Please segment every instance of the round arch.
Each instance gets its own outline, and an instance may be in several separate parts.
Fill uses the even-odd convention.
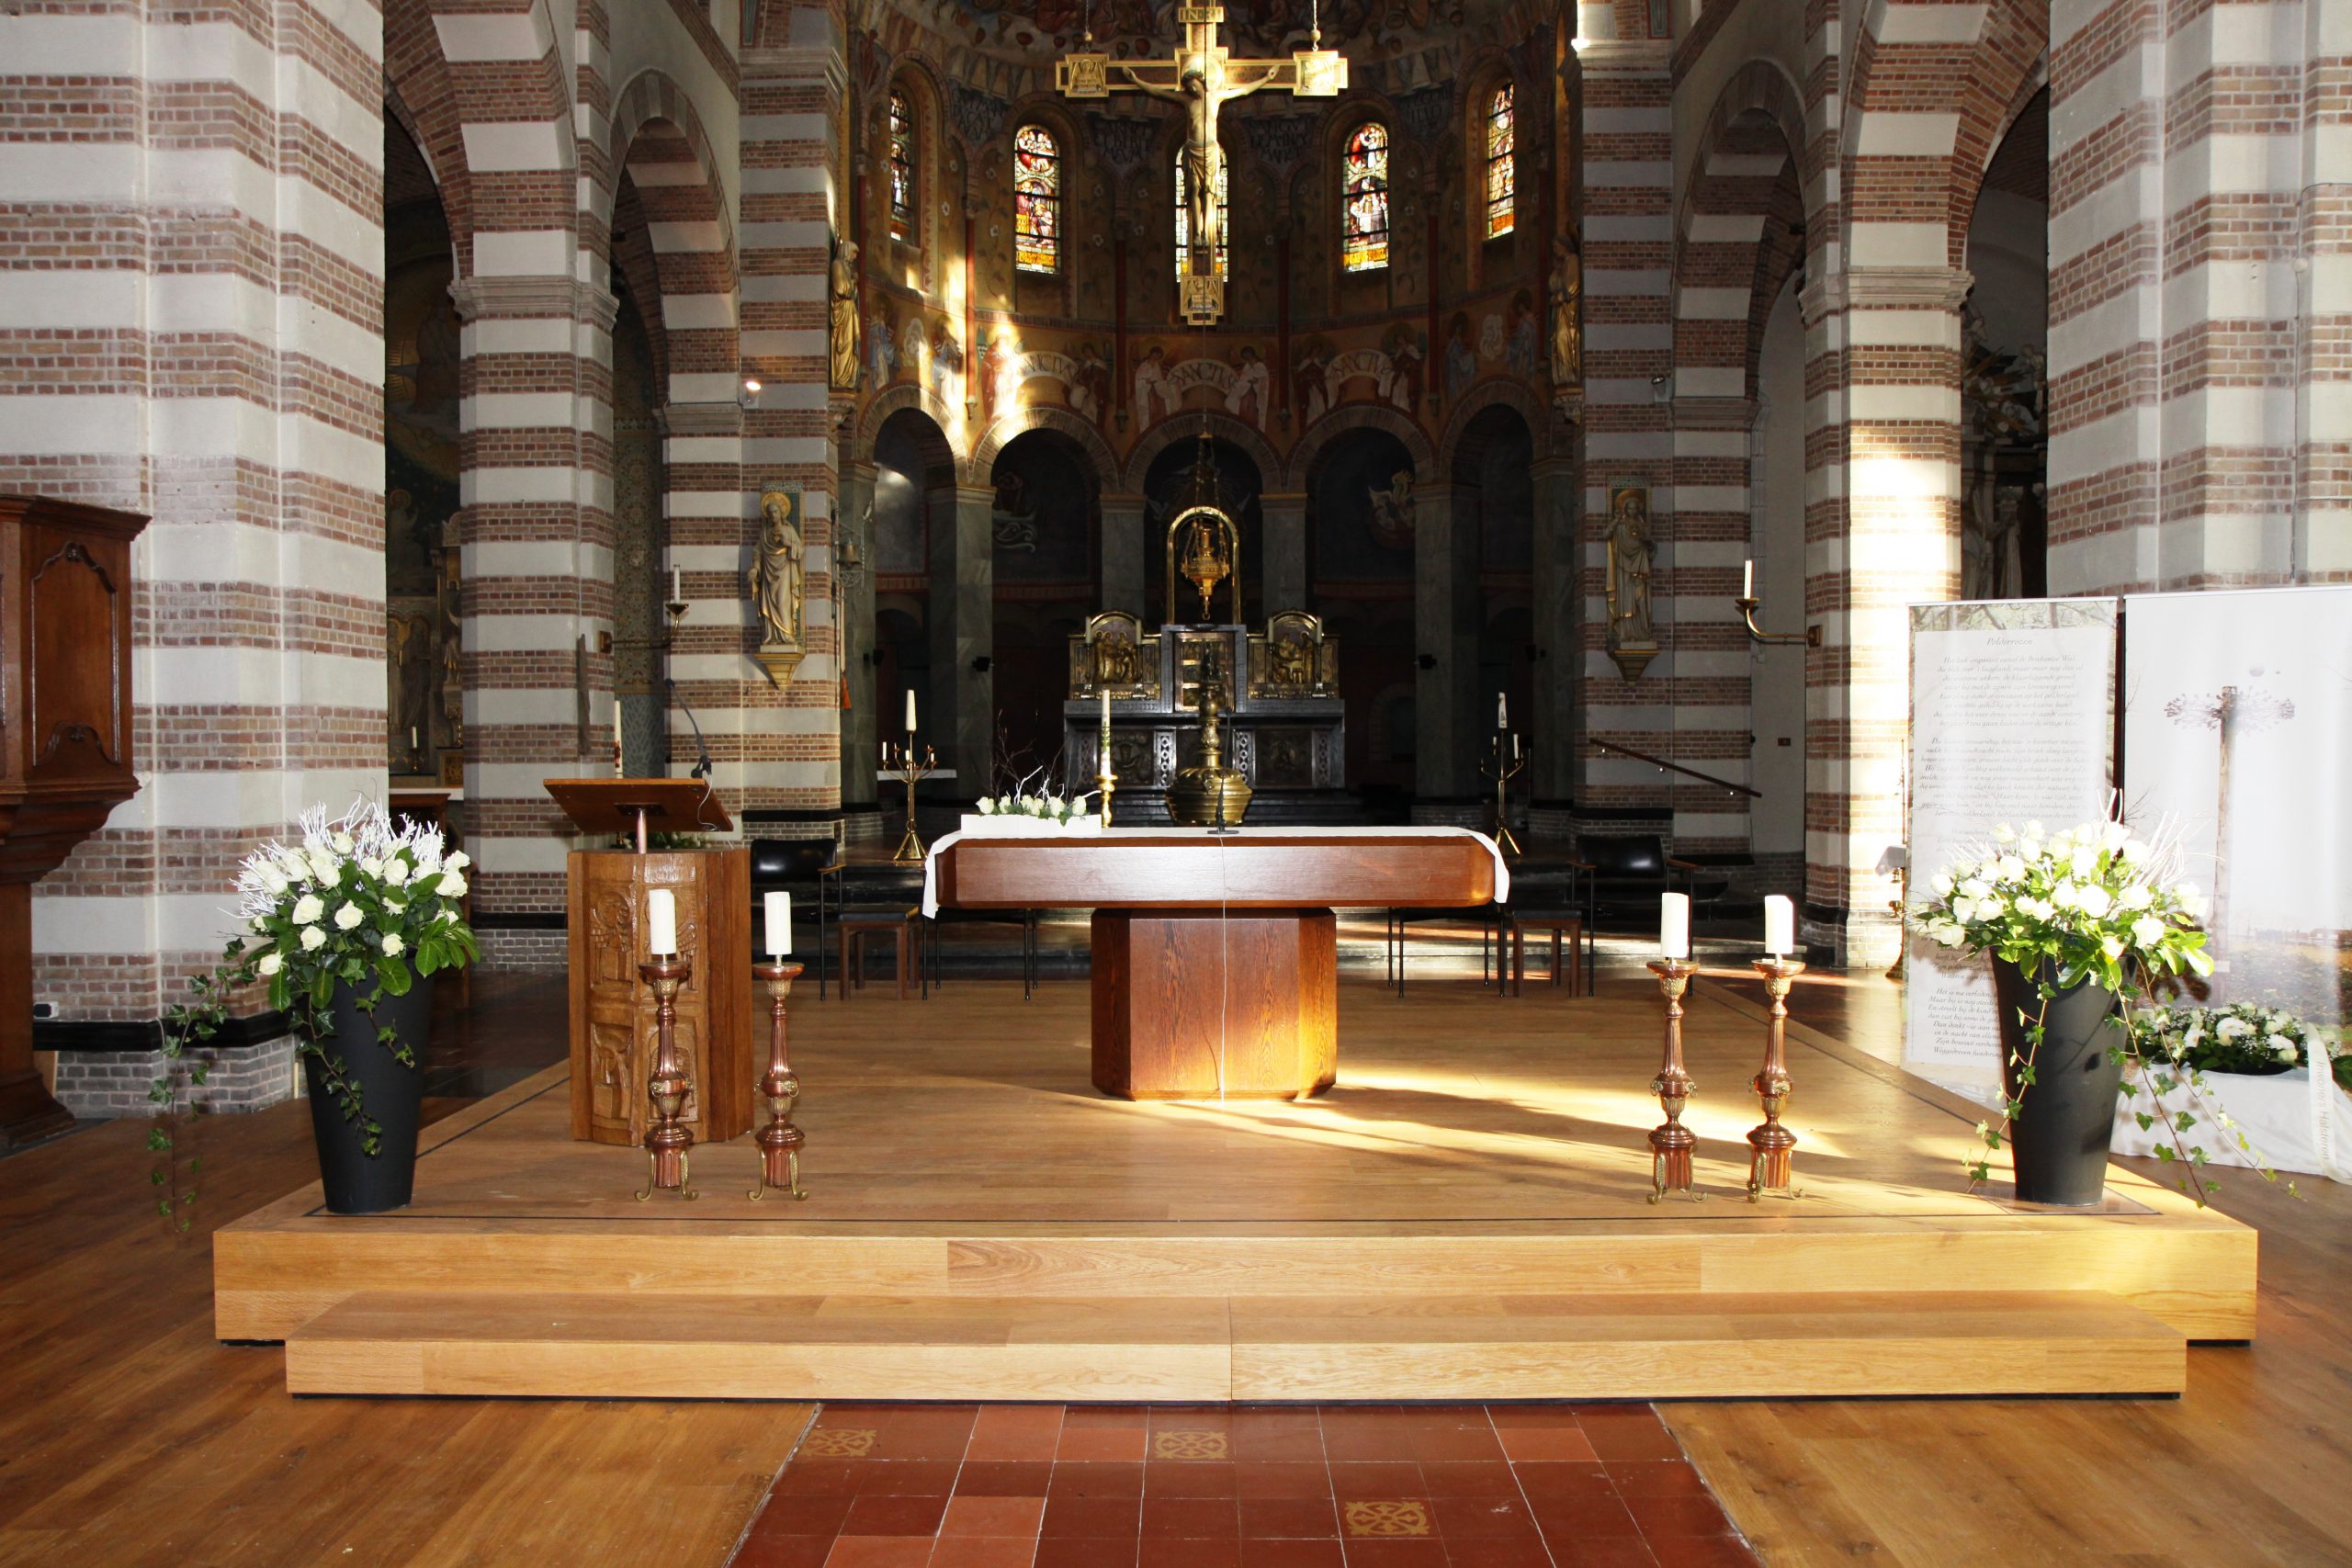
[[[450,232],[457,277],[469,276],[472,270],[472,184],[465,152],[462,120],[447,62],[437,48],[437,36],[428,21],[423,25],[387,28],[384,69],[384,105],[423,154],[433,175]],[[394,0],[388,13],[416,6],[419,0]]]
[[[635,180],[650,219],[659,225],[710,225],[715,245],[688,245],[656,242],[657,257],[715,255],[720,290],[702,277],[692,289],[678,289],[665,277],[664,292],[735,292],[736,247],[723,177],[704,128],[687,93],[664,73],[650,68],[637,74],[616,97],[609,142],[617,168],[659,176],[668,173],[664,165],[690,163],[697,178],[686,183],[654,177]],[[609,227],[619,182],[617,175],[608,186],[598,185],[594,198],[596,216]]]
[[[1557,455],[1553,439],[1556,418],[1532,389],[1514,381],[1498,379],[1477,384],[1453,411],[1434,455],[1437,463],[1422,477],[1451,475],[1468,427],[1482,413],[1495,407],[1509,407],[1521,415],[1530,433],[1535,459],[1541,461]]]
[[[967,454],[958,447],[956,433],[964,428],[960,416],[942,399],[927,388],[913,382],[896,383],[869,401],[858,420],[853,449],[857,460],[871,460],[876,437],[885,423],[896,412],[910,409],[920,412],[935,426],[960,474],[967,471]]]
[[[1069,438],[1084,453],[1102,491],[1117,490],[1124,477],[1119,460],[1093,423],[1069,411],[1052,405],[1031,405],[1000,416],[976,444],[965,469],[967,482],[978,484],[989,481],[995,460],[1003,448],[1019,436],[1035,430],[1052,431]]]
[[[1412,459],[1417,478],[1424,479],[1435,472],[1437,450],[1417,421],[1389,405],[1377,403],[1345,403],[1329,412],[1304,432],[1292,449],[1290,462],[1283,471],[1284,491],[1303,492],[1325,448],[1333,441],[1358,430],[1374,429],[1387,433],[1400,441]]]
[[[1153,460],[1176,442],[1196,439],[1204,426],[1212,437],[1225,439],[1243,451],[1256,466],[1261,477],[1284,473],[1285,467],[1261,432],[1255,426],[1227,412],[1187,409],[1157,423],[1140,437],[1126,462],[1120,490],[1131,493],[1141,494]]]

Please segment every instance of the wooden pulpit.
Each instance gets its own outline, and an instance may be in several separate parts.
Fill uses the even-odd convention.
[[[71,1124],[73,1118],[44,1087],[33,1064],[31,924],[31,885],[61,863],[74,846],[104,825],[114,807],[133,795],[130,550],[144,516],[37,497],[0,495],[0,1146],[48,1135]]]
[[[676,998],[675,1041],[695,1085],[683,1116],[700,1144],[724,1142],[751,1130],[755,1084],[765,1056],[755,1062],[752,1032],[749,850],[739,846],[706,850],[576,849],[568,856],[571,1108],[573,1138],[623,1145],[641,1141],[648,1119],[647,1089],[655,1046],[655,1001],[637,969],[647,957],[645,897],[658,887],[675,896],[679,953],[692,964],[692,975]],[[549,794],[584,834],[645,843],[653,834],[727,830],[733,824],[724,807],[699,779],[604,779],[545,780]]]

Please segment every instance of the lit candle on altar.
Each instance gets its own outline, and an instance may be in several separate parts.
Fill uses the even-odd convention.
[[[651,955],[656,958],[673,956],[677,949],[675,901],[672,890],[656,888],[648,893],[647,903],[649,947]]]
[[[1680,893],[1666,893],[1662,897],[1661,945],[1663,955],[1668,959],[1687,959],[1690,955],[1690,901],[1688,896]]]
[[[1754,565],[1752,558],[1748,558],[1744,562],[1743,586],[1741,597],[1745,599],[1752,599],[1754,595]]]
[[[1498,692],[1498,730],[1508,729],[1509,726],[1506,693]]]
[[[1785,956],[1794,947],[1793,901],[1786,896],[1771,895],[1764,898],[1765,930],[1764,943],[1768,953],[1776,957]]]
[[[916,697],[912,688],[908,688],[905,694],[905,729],[911,738],[917,728],[917,709]]]
[[[788,891],[770,890],[764,896],[764,918],[767,952],[774,957],[780,958],[790,953],[791,897]]]
[[[1107,733],[1110,728],[1112,720],[1111,694],[1106,687],[1100,692],[1101,703],[1101,727]]]

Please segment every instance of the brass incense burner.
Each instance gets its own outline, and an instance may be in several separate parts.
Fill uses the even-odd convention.
[[[1223,765],[1221,735],[1217,721],[1218,704],[1215,682],[1202,682],[1203,761],[1199,765],[1180,770],[1165,793],[1165,801],[1171,818],[1180,825],[1229,828],[1240,825],[1254,791],[1241,773]]]

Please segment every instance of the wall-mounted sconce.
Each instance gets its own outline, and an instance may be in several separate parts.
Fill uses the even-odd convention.
[[[975,674],[987,674],[992,667],[992,658],[987,655],[981,655],[974,658],[971,661],[970,668]]]
[[[1817,623],[1808,625],[1803,633],[1767,634],[1757,624],[1757,613],[1761,602],[1756,593],[1754,582],[1754,561],[1750,558],[1744,562],[1743,593],[1734,604],[1742,611],[1746,625],[1753,641],[1761,645],[1822,647],[1822,630]]]
[[[759,406],[758,400],[763,389],[763,382],[755,378],[745,377],[741,381],[738,397],[739,407],[748,411]]]
[[[1425,671],[1435,670],[1439,664],[1436,655],[1427,653],[1420,653],[1417,659],[1417,664],[1419,669]]]

